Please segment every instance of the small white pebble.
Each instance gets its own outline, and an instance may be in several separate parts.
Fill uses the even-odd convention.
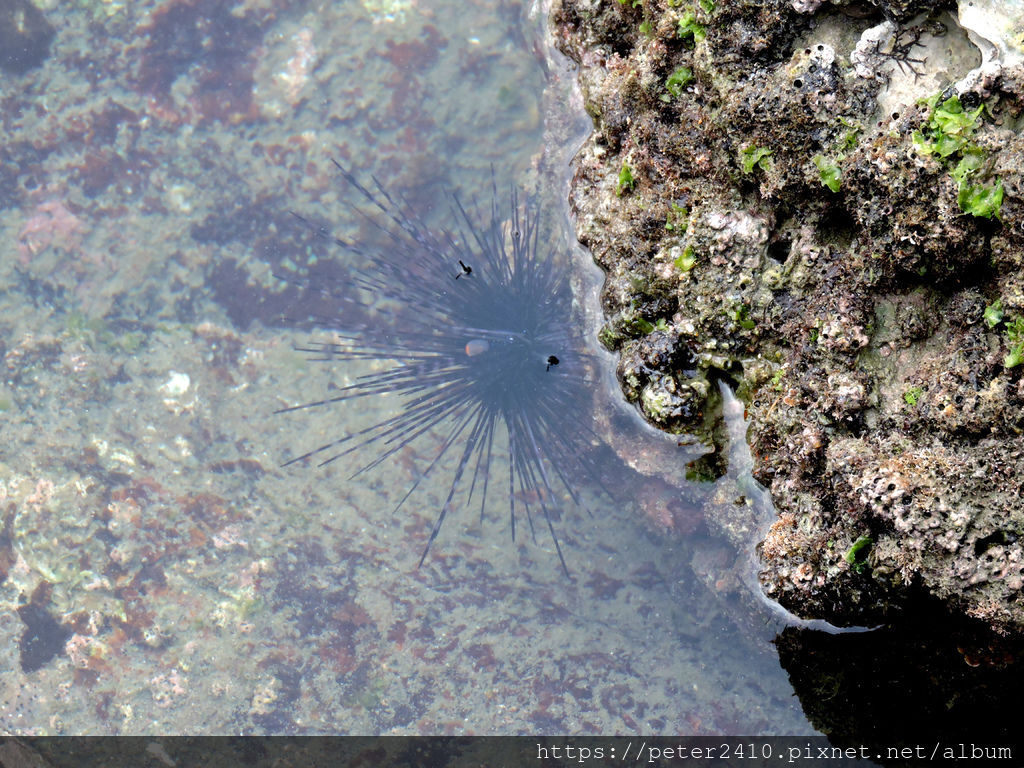
[[[160,388],[161,391],[172,397],[178,397],[184,394],[190,388],[191,382],[188,374],[171,371],[169,379]]]

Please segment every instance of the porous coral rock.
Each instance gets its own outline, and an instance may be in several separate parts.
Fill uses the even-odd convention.
[[[703,409],[690,383],[730,379],[746,402],[755,477],[770,489],[779,517],[762,545],[764,590],[794,613],[842,624],[869,624],[896,614],[922,591],[1003,631],[1024,631],[1019,537],[1024,535],[1023,365],[1011,365],[1016,318],[1024,316],[1024,142],[1016,132],[1024,109],[1024,73],[1006,57],[974,88],[962,78],[979,52],[949,62],[943,36],[965,35],[936,2],[823,3],[783,0],[704,3],[648,0],[641,4],[559,0],[550,19],[558,45],[579,64],[579,81],[597,132],[577,156],[571,198],[579,236],[608,275],[601,299],[609,319],[601,340],[621,356],[620,381],[652,422],[677,430],[697,411],[712,412],[717,392],[709,386]],[[728,533],[752,531],[735,520],[742,489],[723,485],[706,510],[709,526]],[[921,133],[939,131],[938,105],[951,115],[961,108],[962,137],[937,153]],[[999,212],[965,208],[972,188],[1000,184]],[[685,66],[693,78],[671,91],[667,79]],[[932,93],[892,89],[899,76]],[[1003,319],[985,322],[986,307],[999,300]],[[873,544],[851,560],[847,554],[865,536]],[[635,182],[625,189],[618,180],[626,166]],[[975,166],[955,174],[966,152]]]

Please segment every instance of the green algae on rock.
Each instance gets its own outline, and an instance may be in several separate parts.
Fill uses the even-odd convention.
[[[559,45],[575,62],[595,133],[579,153],[571,196],[578,235],[607,273],[601,301],[609,319],[601,339],[620,355],[619,382],[649,421],[672,432],[691,431],[711,440],[710,414],[717,408],[715,380],[731,380],[748,408],[755,478],[770,489],[779,516],[762,545],[762,587],[794,614],[842,624],[874,624],[902,613],[922,591],[1000,631],[1024,631],[1024,605],[1018,599],[1024,574],[1024,417],[1024,366],[1013,364],[1009,322],[1024,315],[1024,141],[1017,131],[1024,108],[1024,69],[1015,55],[1021,3],[976,3],[955,17],[936,2],[838,3],[740,0],[711,7],[698,3],[647,0],[639,7],[582,0],[560,0],[550,18]],[[628,162],[633,182],[629,194],[616,195],[619,170]],[[987,324],[984,310],[997,300],[1010,321]],[[665,82],[684,69],[690,76],[667,100]],[[710,525],[729,530],[717,504],[707,510]],[[701,26],[703,38],[679,36],[682,23]],[[673,226],[676,209],[686,209],[685,228]]]

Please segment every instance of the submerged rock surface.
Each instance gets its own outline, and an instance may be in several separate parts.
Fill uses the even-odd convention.
[[[933,2],[816,2],[805,0],[559,0],[550,17],[560,48],[579,64],[580,84],[596,130],[577,158],[572,197],[579,237],[608,275],[601,299],[608,318],[601,341],[620,355],[619,382],[649,421],[670,431],[712,435],[719,379],[733,382],[747,407],[755,478],[769,488],[779,515],[762,546],[764,591],[797,615],[843,624],[874,624],[898,614],[923,591],[1000,631],[1024,631],[1024,188],[1024,140],[1018,131],[1024,106],[1024,70],[1019,59],[1021,5],[983,3],[985,14]],[[719,500],[708,507],[709,522],[729,532],[728,505]],[[720,475],[724,469],[711,460],[700,471]]]

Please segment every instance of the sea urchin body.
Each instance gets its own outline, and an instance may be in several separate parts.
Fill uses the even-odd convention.
[[[374,320],[355,328],[335,328],[321,320],[332,339],[303,345],[300,350],[328,363],[372,359],[384,365],[323,399],[281,410],[322,407],[390,393],[401,397],[401,410],[394,416],[321,445],[289,460],[287,465],[316,458],[321,465],[368,448],[376,453],[353,477],[387,462],[405,447],[435,434],[440,441],[399,503],[404,503],[424,480],[448,465],[444,457],[455,456],[448,493],[422,551],[421,565],[466,482],[469,486],[466,505],[478,494],[481,518],[486,510],[496,446],[506,447],[510,458],[507,493],[509,523],[514,541],[518,519],[524,515],[532,535],[538,510],[551,537],[563,569],[568,570],[554,525],[559,490],[579,504],[574,482],[582,475],[595,474],[585,450],[591,433],[587,425],[586,360],[571,320],[571,294],[566,273],[541,246],[536,209],[512,196],[509,217],[501,215],[493,182],[489,221],[479,224],[455,197],[451,201],[452,227],[429,228],[404,199],[390,194],[378,181],[367,187],[338,164],[341,175],[360,199],[353,209],[381,235],[378,247],[336,238],[319,228],[318,233],[364,260],[352,276],[356,308]],[[382,301],[395,307],[385,314],[373,312]]]

